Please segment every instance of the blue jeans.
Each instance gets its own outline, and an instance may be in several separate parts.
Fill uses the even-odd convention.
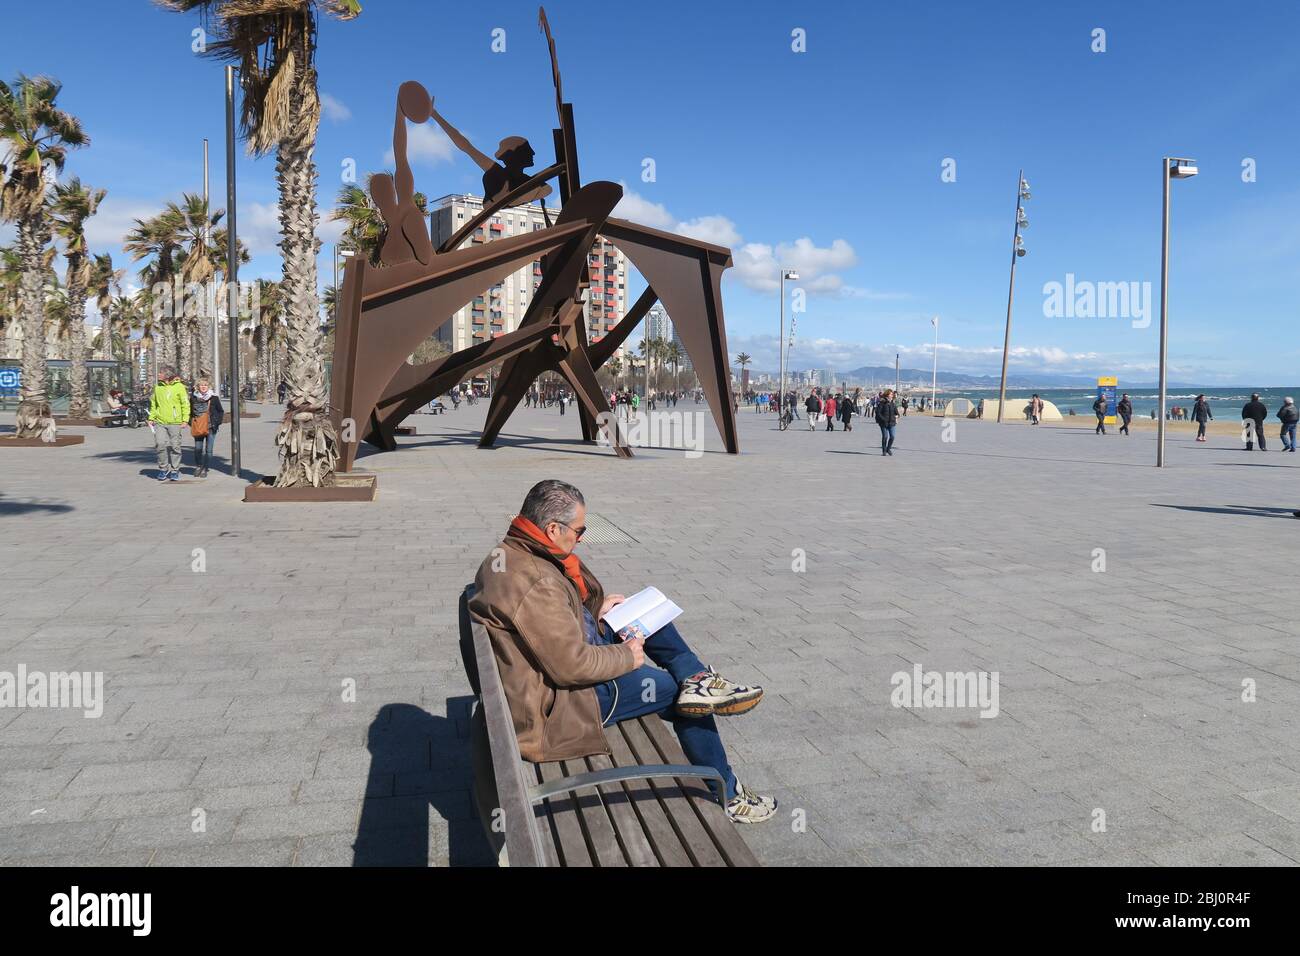
[[[1296,449],[1296,443],[1297,423],[1282,424],[1281,435],[1283,447],[1292,450]]]
[[[210,427],[208,434],[201,438],[195,438],[195,456],[196,468],[203,468],[208,467],[211,458],[217,432],[217,428]]]
[[[657,666],[647,664],[614,680],[595,686],[604,727],[628,719],[658,713],[663,719],[671,721],[685,756],[691,764],[716,768],[726,783],[726,796],[729,801],[736,795],[736,779],[731,769],[713,716],[686,717],[676,713],[675,704],[680,682],[707,669],[685,642],[673,624],[669,623],[649,637],[644,644],[645,656]],[[588,640],[594,643],[616,643],[597,632],[593,641],[594,622],[584,610]]]
[[[878,423],[881,431],[882,453],[887,453],[892,451],[892,447],[895,439],[895,426],[891,425],[887,426],[883,424]]]

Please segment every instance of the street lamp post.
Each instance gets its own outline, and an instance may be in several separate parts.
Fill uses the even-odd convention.
[[[932,319],[932,323],[935,329],[935,339],[933,363],[932,384],[931,413],[932,415],[936,399],[937,387],[937,352],[939,341],[939,316],[935,315]]]
[[[1029,186],[1024,177],[1022,168],[1019,173],[1015,223],[1013,238],[1007,311],[1000,382],[997,422],[1002,423],[1005,404],[1005,397],[1014,286],[1016,260],[1026,254],[1020,234],[1020,229],[1029,226],[1023,211],[1023,202],[1031,198]]]
[[[238,478],[241,472],[240,436],[241,397],[239,388],[238,255],[236,217],[236,185],[234,79],[235,67],[228,65],[225,72],[226,104],[227,223],[227,278],[229,337],[229,357],[227,372],[230,384],[231,414],[231,474]]]
[[[785,413],[785,388],[786,356],[784,328],[784,284],[786,280],[797,281],[799,276],[796,270],[781,268],[780,273],[780,320],[778,346],[779,357],[780,383],[778,397],[778,424],[782,421]]]
[[[1167,309],[1170,184],[1171,178],[1184,179],[1197,175],[1198,169],[1194,159],[1163,157],[1162,162],[1162,231],[1159,381],[1159,411],[1156,467],[1164,467],[1165,422],[1167,391]]]

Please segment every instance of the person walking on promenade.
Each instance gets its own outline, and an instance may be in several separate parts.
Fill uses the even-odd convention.
[[[822,407],[820,399],[815,389],[809,395],[805,403],[805,410],[807,414],[808,422],[810,430],[815,430],[815,425],[816,419],[820,413]]]
[[[882,456],[892,456],[892,449],[895,438],[895,429],[898,417],[898,409],[893,400],[893,390],[886,389],[876,407],[875,419],[881,431],[882,451]]]
[[[212,392],[208,380],[200,378],[189,400],[190,410],[189,424],[191,435],[195,442],[195,477],[201,478],[207,477],[218,430],[224,419],[224,409],[219,396]]]
[[[1095,434],[1105,435],[1105,420],[1107,408],[1107,403],[1104,397],[1099,395],[1092,407],[1097,419]]]
[[[1281,423],[1281,431],[1280,435],[1284,450],[1292,453],[1296,452],[1296,440],[1297,422],[1300,422],[1300,411],[1291,397],[1285,397],[1283,406],[1276,413]]]
[[[848,395],[843,396],[840,411],[840,416],[844,426],[844,431],[848,432],[852,430],[851,420],[857,410],[854,398]]]
[[[826,419],[826,431],[834,431],[833,423],[836,415],[836,398],[829,394],[823,408]]]
[[[1031,424],[1038,425],[1041,418],[1043,407],[1043,402],[1036,392],[1031,398],[1030,407],[1030,416]]]
[[[179,470],[182,459],[182,429],[190,420],[190,406],[186,387],[173,368],[164,367],[160,370],[158,383],[154,388],[150,403],[149,424],[154,434],[159,471],[157,477],[159,481],[180,481]]]
[[[287,383],[282,379],[277,388],[277,396],[280,404],[284,404],[287,390]]]
[[[1197,442],[1207,442],[1206,431],[1208,421],[1213,419],[1209,403],[1203,394],[1197,396],[1191,414],[1192,418],[1198,423]]]
[[[1117,410],[1121,420],[1120,434],[1130,435],[1129,429],[1133,414],[1133,410],[1131,401],[1127,393],[1123,393],[1120,401],[1117,406]]]
[[[567,393],[562,391],[558,395],[557,400],[559,407],[559,413],[562,417],[565,415],[567,400]]]
[[[1266,451],[1266,444],[1263,429],[1263,423],[1267,415],[1266,406],[1260,401],[1258,393],[1252,393],[1250,401],[1243,406],[1242,415],[1243,420],[1250,419],[1253,423],[1253,436],[1258,441],[1260,452]],[[1248,439],[1246,447],[1247,451],[1253,450],[1253,443]]]

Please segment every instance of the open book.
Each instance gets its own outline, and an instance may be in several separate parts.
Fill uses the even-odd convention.
[[[681,614],[683,610],[652,585],[631,596],[611,609],[602,619],[624,641],[635,638],[647,638]]]

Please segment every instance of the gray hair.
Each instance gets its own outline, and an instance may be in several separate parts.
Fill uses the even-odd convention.
[[[159,371],[160,377],[164,379],[170,379],[176,375],[175,369],[171,366],[163,365]]]
[[[547,479],[536,484],[529,491],[521,507],[521,515],[529,520],[539,528],[544,529],[551,521],[567,525],[571,523],[576,516],[577,506],[586,504],[582,494],[575,486],[557,479]]]
[[[1294,403],[1292,397],[1286,397],[1284,400],[1284,404],[1285,404],[1289,405]]]

